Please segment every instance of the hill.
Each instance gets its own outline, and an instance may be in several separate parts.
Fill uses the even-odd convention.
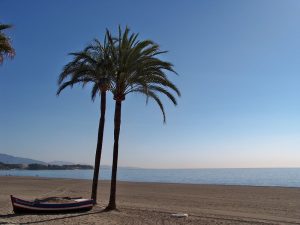
[[[0,162],[7,164],[40,164],[45,165],[48,164],[42,161],[26,158],[12,156],[10,155],[0,153]]]
[[[56,165],[60,165],[58,166],[67,165],[75,165],[75,163],[64,161],[52,161],[47,164]]]

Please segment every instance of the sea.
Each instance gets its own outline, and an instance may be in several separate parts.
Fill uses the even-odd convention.
[[[265,186],[299,187],[300,187],[300,168],[260,168],[230,169],[150,169],[128,168],[121,168],[118,169],[118,180],[122,181],[141,182],[177,183],[200,184],[236,185]],[[93,175],[93,170],[15,170],[0,170],[0,176],[30,176],[34,177],[57,178],[86,179],[91,180]],[[106,180],[110,180],[111,172],[111,168],[101,168],[100,179]]]

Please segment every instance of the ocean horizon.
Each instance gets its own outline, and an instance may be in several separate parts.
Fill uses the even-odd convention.
[[[122,167],[118,169],[118,181],[141,182],[175,183],[198,184],[231,185],[267,186],[296,187],[300,187],[300,168],[225,168],[221,169],[217,168],[203,169],[154,169],[132,168]],[[91,180],[93,175],[93,170],[0,170],[0,176],[25,176],[51,178],[85,179]],[[110,180],[111,173],[111,169],[107,167],[103,167],[100,171],[100,180]]]

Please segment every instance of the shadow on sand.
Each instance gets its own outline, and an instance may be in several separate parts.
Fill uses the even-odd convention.
[[[31,224],[42,223],[46,223],[52,221],[56,221],[64,219],[74,218],[83,216],[101,213],[107,212],[108,211],[104,209],[100,209],[102,210],[99,210],[91,212],[87,212],[78,214],[79,213],[72,215],[68,214],[67,216],[63,216],[63,214],[46,213],[32,214],[27,213],[25,214],[16,214],[12,213],[6,214],[0,214],[0,219],[6,219],[12,218],[29,215],[41,215],[41,216],[45,215],[60,216],[58,217],[52,218],[39,220],[35,221],[23,222],[14,222],[2,221],[0,220],[0,225],[9,224]]]

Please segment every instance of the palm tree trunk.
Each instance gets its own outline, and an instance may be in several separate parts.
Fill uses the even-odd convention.
[[[95,200],[94,201],[94,204],[97,204],[97,191],[99,175],[100,163],[102,151],[103,138],[104,130],[105,119],[106,105],[106,91],[101,91],[101,114],[99,124],[98,132],[98,136],[96,152],[95,157],[94,172],[93,179],[92,190],[91,199]]]
[[[115,106],[114,126],[114,139],[113,158],[112,171],[111,182],[111,186],[109,203],[106,209],[108,210],[112,210],[116,209],[116,180],[117,176],[118,158],[119,136],[120,132],[121,120],[121,107],[122,101],[116,101]]]

